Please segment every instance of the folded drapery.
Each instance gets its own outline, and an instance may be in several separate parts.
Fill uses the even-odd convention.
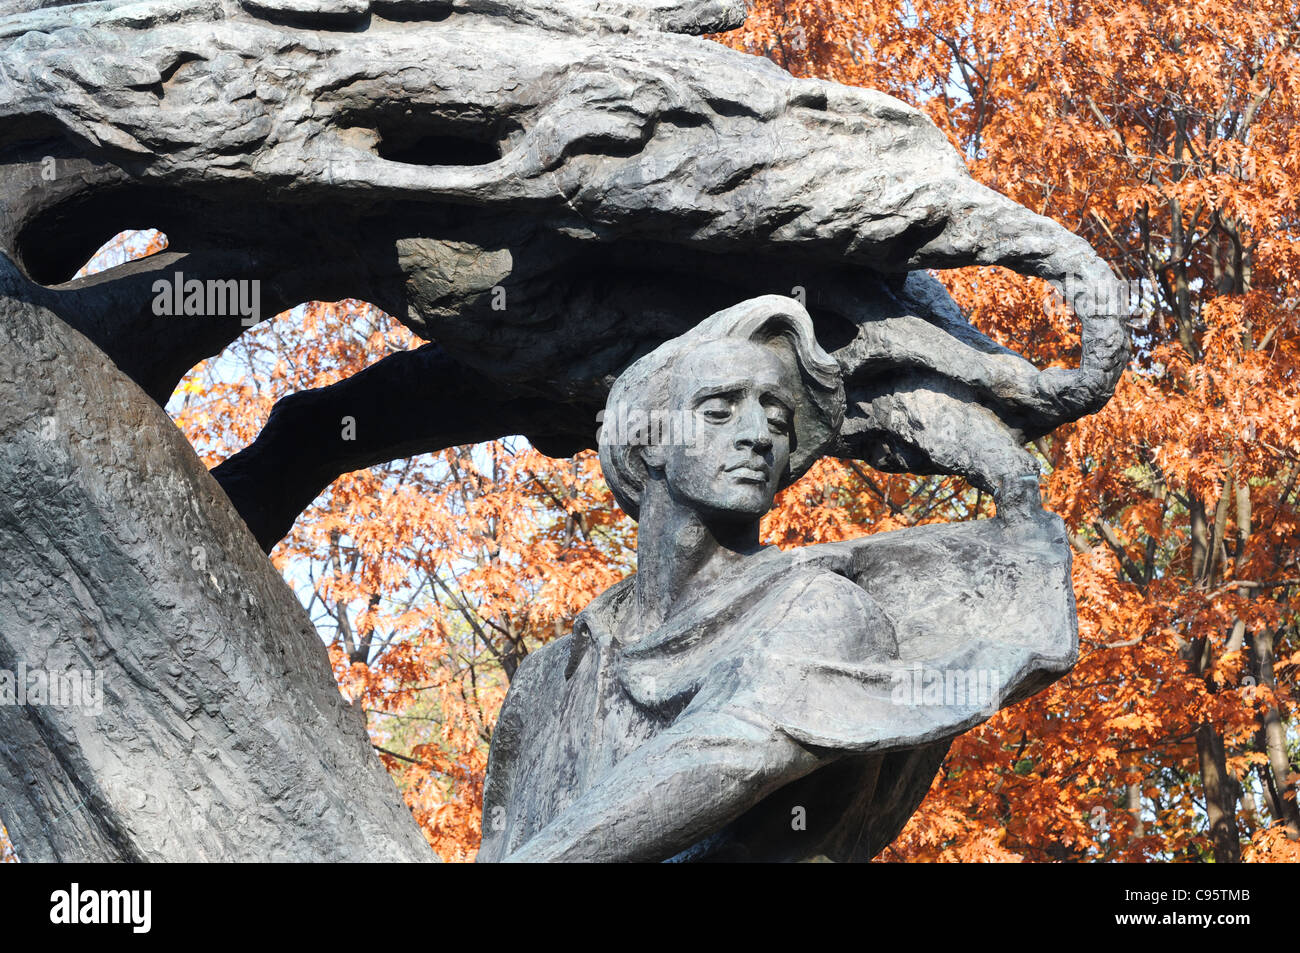
[[[1042,514],[1038,517],[924,527],[784,552],[769,547],[749,559],[742,571],[698,590],[659,628],[634,639],[636,605],[632,578],[609,589],[581,614],[572,634],[531,655],[517,673],[494,737],[485,796],[481,860],[554,855],[586,859],[867,860],[892,840],[922,798],[952,738],[1045,686],[1073,666],[1078,632],[1069,578],[1070,554],[1059,519]],[[725,792],[731,810],[683,839],[670,815],[692,814],[693,804],[679,803],[710,774]],[[633,829],[641,843],[589,833],[630,805],[647,815]],[[680,751],[691,752],[683,771]]]

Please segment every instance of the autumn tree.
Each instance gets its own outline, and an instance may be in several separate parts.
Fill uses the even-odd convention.
[[[0,824],[0,863],[7,863],[16,862],[17,858],[12,846],[8,838],[7,831]]]
[[[1297,476],[1300,472],[1297,410],[1296,230],[1300,196],[1297,10],[1293,3],[1015,2],[761,2],[742,30],[718,39],[771,58],[795,73],[879,88],[923,108],[965,155],[975,177],[1085,236],[1129,283],[1135,358],[1108,408],[1035,443],[1043,465],[1046,504],[1067,521],[1074,547],[1083,658],[1072,676],[957,741],[929,798],[886,859],[1239,860],[1298,858],[1296,697]],[[941,275],[977,326],[1044,365],[1068,361],[1077,343],[1063,303],[1038,282],[972,268]],[[946,486],[917,496],[908,481],[870,475],[841,469],[836,492],[872,503],[861,528],[889,528],[933,512],[933,497],[972,495]]]

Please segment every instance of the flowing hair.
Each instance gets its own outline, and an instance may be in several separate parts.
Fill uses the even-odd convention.
[[[837,441],[846,409],[841,367],[818,345],[809,312],[795,299],[770,294],[747,301],[717,313],[636,361],[618,377],[609,393],[598,438],[599,454],[605,478],[620,506],[635,520],[639,517],[640,501],[648,475],[641,449],[644,441],[628,440],[625,428],[610,426],[611,420],[626,419],[629,409],[651,418],[669,411],[670,389],[665,385],[676,360],[690,350],[708,342],[731,339],[771,346],[775,343],[789,347],[795,359],[801,383],[798,405],[794,410],[789,467],[780,482],[781,489],[795,481]]]

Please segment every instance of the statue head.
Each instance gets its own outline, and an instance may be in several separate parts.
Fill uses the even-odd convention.
[[[714,520],[756,520],[769,510],[776,492],[798,479],[835,441],[843,418],[845,400],[840,367],[817,343],[809,314],[796,300],[779,296],[763,296],[719,312],[635,362],[618,377],[608,396],[599,438],[599,453],[605,477],[621,507],[637,520],[649,480],[662,480],[674,500]]]

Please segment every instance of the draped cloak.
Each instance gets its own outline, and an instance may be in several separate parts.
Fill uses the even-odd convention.
[[[660,860],[866,861],[891,842],[922,800],[953,738],[1068,672],[1077,658],[1077,623],[1070,579],[1070,551],[1060,519],[1041,512],[1032,518],[927,526],[788,551],[766,548],[748,559],[738,571],[696,591],[657,629],[630,641],[635,603],[634,578],[625,579],[596,598],[577,620],[572,633],[529,655],[515,674],[493,738],[484,798],[482,861],[501,860],[551,824],[634,750],[673,724],[702,711],[725,710],[815,752],[818,767],[783,779],[772,793],[757,792],[726,824],[689,844],[652,845]]]

